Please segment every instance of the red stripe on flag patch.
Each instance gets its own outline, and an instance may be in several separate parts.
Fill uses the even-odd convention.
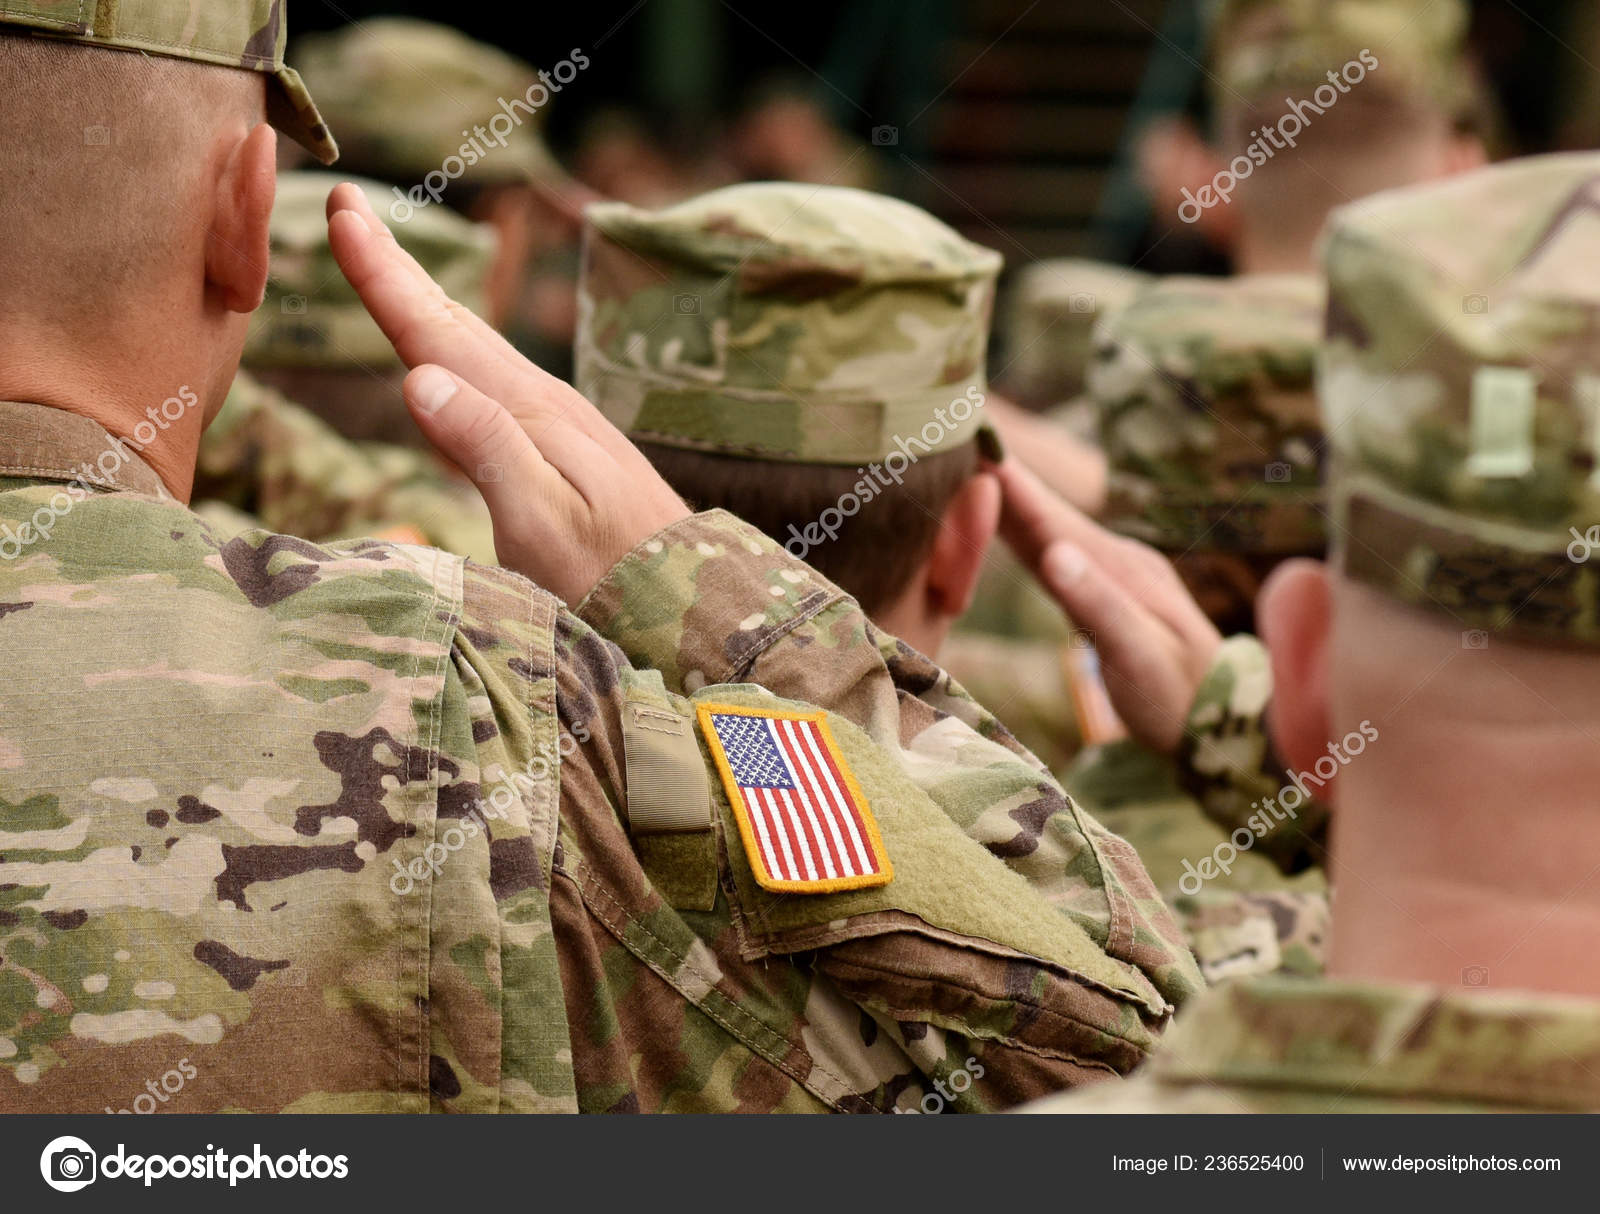
[[[718,705],[700,705],[697,714],[738,823],[749,862],[760,887],[777,892],[830,892],[888,884],[894,874],[867,801],[837,746],[823,713],[801,714]]]

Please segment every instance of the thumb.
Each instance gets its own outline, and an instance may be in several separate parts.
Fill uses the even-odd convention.
[[[537,484],[552,475],[552,470],[518,423],[502,405],[450,371],[433,364],[422,364],[411,371],[403,383],[403,397],[414,420],[433,447],[473,481],[494,515],[526,503],[525,491],[531,477]]]

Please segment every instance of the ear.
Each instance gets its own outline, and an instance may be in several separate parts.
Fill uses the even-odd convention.
[[[259,124],[233,148],[216,183],[212,217],[205,248],[205,268],[208,282],[216,289],[226,309],[238,313],[251,313],[261,305],[268,276],[271,214],[276,188],[276,134],[270,126]]]
[[[1272,659],[1273,687],[1269,716],[1270,732],[1279,755],[1296,771],[1311,771],[1318,759],[1326,756],[1330,732],[1328,698],[1328,647],[1331,624],[1331,595],[1326,566],[1312,560],[1293,560],[1276,569],[1263,588],[1256,613]]]
[[[998,478],[990,471],[978,471],[959,488],[944,511],[927,567],[926,594],[930,613],[953,620],[966,612],[975,593],[986,550],[997,529],[1001,510],[1001,490]]]

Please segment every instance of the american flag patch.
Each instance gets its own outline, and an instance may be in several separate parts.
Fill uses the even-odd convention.
[[[831,735],[824,714],[798,714],[701,704],[697,713],[736,816],[748,858],[759,886],[770,891],[821,893],[886,885],[894,874],[869,806]]]

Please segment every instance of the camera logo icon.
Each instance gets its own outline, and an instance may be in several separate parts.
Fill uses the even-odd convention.
[[[699,296],[690,294],[679,294],[674,297],[673,304],[673,311],[679,315],[698,315],[701,311],[701,302]]]
[[[1461,980],[1462,985],[1469,987],[1485,987],[1489,985],[1490,977],[1490,972],[1487,967],[1476,965],[1471,965],[1463,968]]]
[[[898,128],[890,125],[881,125],[871,128],[871,144],[879,147],[894,146],[898,145]]]
[[[1069,309],[1072,314],[1088,314],[1096,312],[1096,296],[1091,293],[1081,292],[1072,294],[1069,298]]]
[[[1486,650],[1489,646],[1489,633],[1485,630],[1469,630],[1462,633],[1462,648],[1466,650]]]
[[[496,463],[485,463],[479,465],[477,469],[477,481],[484,483],[500,483],[504,481],[504,470],[503,465]]]
[[[75,1192],[94,1182],[97,1175],[97,1155],[91,1147],[81,1139],[73,1136],[62,1136],[54,1139],[46,1145],[41,1155],[40,1167],[43,1178],[50,1187],[60,1192]]]
[[[1489,300],[1487,296],[1480,294],[1465,296],[1463,303],[1464,314],[1473,315],[1485,315],[1489,310]]]
[[[1070,645],[1072,649],[1093,649],[1096,645],[1096,636],[1094,632],[1088,630],[1078,629],[1071,634]]]
[[[307,311],[307,298],[300,295],[285,295],[281,300],[281,312],[286,315],[305,315]]]
[[[110,128],[104,126],[96,125],[83,128],[85,146],[101,147],[111,145],[111,133]]]
[[[1292,466],[1285,462],[1274,462],[1266,466],[1265,473],[1265,479],[1267,483],[1284,484],[1289,483],[1292,479]]]

